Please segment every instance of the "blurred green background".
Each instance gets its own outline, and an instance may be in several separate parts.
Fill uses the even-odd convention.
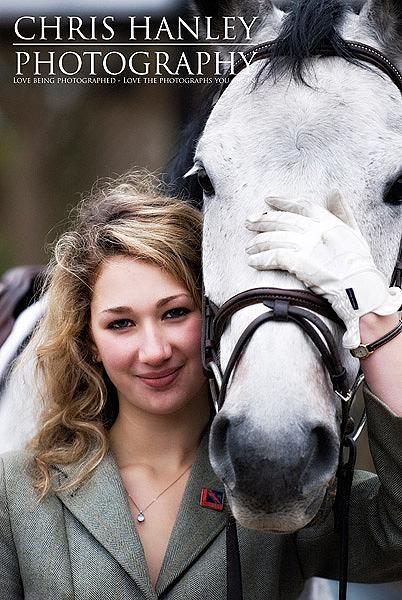
[[[91,85],[87,84],[21,85],[12,83],[16,70],[14,22],[21,15],[76,15],[84,17],[92,14],[115,15],[117,34],[113,41],[127,41],[127,32],[121,27],[127,15],[151,15],[155,22],[164,14],[173,19],[183,14],[183,3],[177,0],[132,1],[120,0],[98,4],[90,0],[81,2],[42,0],[19,2],[3,1],[0,6],[0,230],[0,273],[14,265],[43,263],[48,258],[44,247],[55,238],[65,225],[68,208],[74,206],[83,192],[88,191],[96,179],[121,173],[135,166],[160,171],[175,152],[178,136],[187,114],[192,112],[201,87],[188,85]],[[24,30],[28,36],[39,30],[33,26],[32,30]]]

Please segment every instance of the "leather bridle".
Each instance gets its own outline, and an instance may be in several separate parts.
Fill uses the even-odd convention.
[[[335,517],[335,529],[340,535],[339,600],[345,600],[347,591],[348,545],[348,521],[350,497],[356,456],[356,441],[365,425],[365,413],[356,428],[350,416],[350,409],[358,389],[365,378],[360,372],[350,389],[347,384],[347,373],[341,361],[336,342],[330,330],[320,317],[324,317],[339,325],[343,324],[328,302],[310,291],[297,289],[257,288],[234,295],[219,308],[204,294],[203,307],[202,362],[209,381],[213,403],[218,414],[224,403],[228,385],[235,373],[236,367],[252,336],[261,325],[270,321],[290,321],[300,326],[309,337],[318,350],[331,380],[334,392],[341,399],[342,413],[340,432],[340,455],[337,473],[337,487],[334,507]],[[222,372],[219,357],[220,340],[231,317],[241,309],[258,304],[270,309],[254,319],[243,332],[230,355],[226,368]],[[402,75],[389,59],[378,50],[359,42],[343,41],[344,49],[350,58],[372,64],[386,74],[399,89],[402,95]],[[241,569],[235,520],[230,516],[227,528],[227,600],[242,600]],[[243,54],[250,64],[258,60],[268,60],[276,40],[252,48]],[[246,61],[238,60],[231,73],[225,75],[225,80],[213,100],[213,106],[237,74],[246,67]],[[402,238],[390,285],[402,287]],[[318,56],[339,56],[330,48],[324,47],[319,51]]]

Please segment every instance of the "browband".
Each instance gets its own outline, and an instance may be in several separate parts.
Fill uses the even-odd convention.
[[[399,89],[402,95],[402,75],[392,62],[380,51],[362,43],[353,41],[342,40],[342,45],[346,52],[350,53],[351,58],[361,60],[371,64],[387,74],[392,81]],[[256,46],[244,52],[243,56],[248,59],[247,65],[243,58],[234,62],[233,69],[225,73],[224,80],[213,99],[212,106],[214,106],[236,75],[240,72],[247,66],[259,60],[269,59],[276,40],[274,40]],[[339,56],[335,49],[329,46],[322,46],[313,56]]]

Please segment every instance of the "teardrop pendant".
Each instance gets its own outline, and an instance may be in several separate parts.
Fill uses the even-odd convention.
[[[139,514],[137,516],[137,521],[140,522],[144,522],[145,518],[144,514],[142,513],[144,512],[139,512]]]

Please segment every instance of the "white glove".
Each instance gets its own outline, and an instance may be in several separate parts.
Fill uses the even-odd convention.
[[[324,296],[331,304],[334,310],[346,325],[346,332],[343,337],[343,347],[351,349],[360,345],[359,317],[371,312],[381,315],[388,315],[397,312],[402,304],[402,290],[397,287],[389,287],[385,277],[375,266],[369,246],[362,236],[353,216],[343,203],[339,194],[334,193],[328,201],[328,210],[316,205],[306,198],[267,198],[268,212],[261,215],[251,215],[246,222],[246,228],[259,232],[247,246],[246,251],[250,256],[248,261],[249,265],[259,270],[285,270],[293,274],[315,293]]]

